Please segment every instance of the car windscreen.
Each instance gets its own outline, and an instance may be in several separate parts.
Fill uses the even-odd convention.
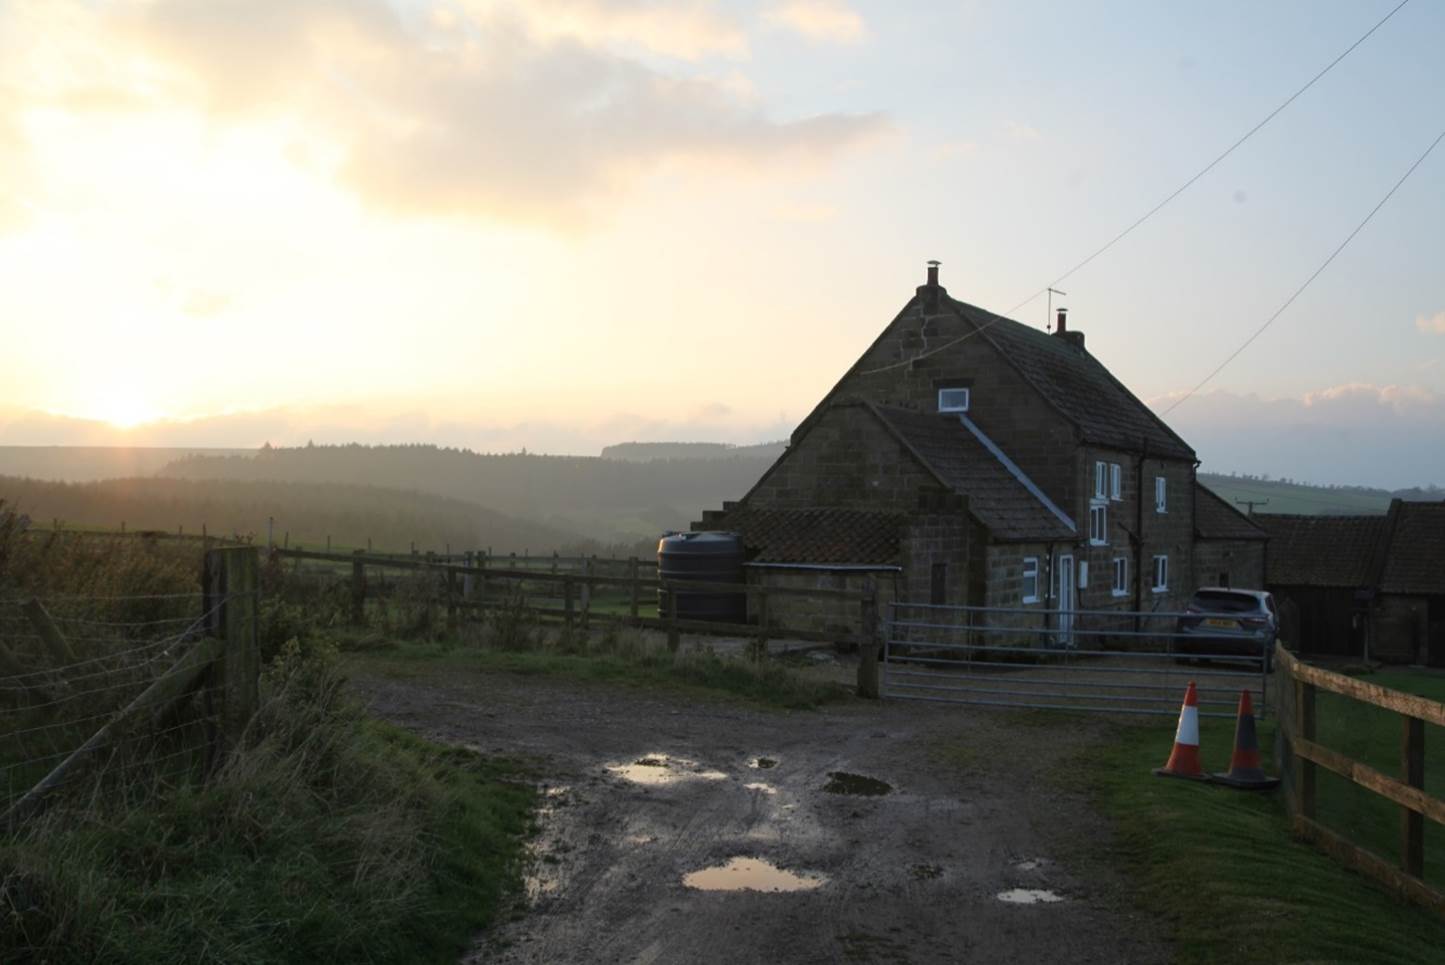
[[[1223,592],[1196,592],[1191,603],[1196,609],[1218,613],[1235,613],[1258,612],[1261,608],[1257,599],[1249,595]]]

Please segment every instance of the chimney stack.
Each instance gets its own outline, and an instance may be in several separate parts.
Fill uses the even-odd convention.
[[[938,284],[938,270],[941,263],[936,260],[931,260],[927,262],[928,267],[927,272],[927,285],[935,288]]]
[[[1057,323],[1054,335],[1063,339],[1081,350],[1085,349],[1085,337],[1083,331],[1071,330],[1067,329],[1067,309],[1062,307],[1057,310]]]

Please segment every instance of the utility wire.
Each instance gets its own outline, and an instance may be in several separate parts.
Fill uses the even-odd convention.
[[[1040,289],[1004,314],[1011,315],[1047,291],[1049,287],[1057,286],[1107,251],[1180,195],[1225,159],[1310,88],[1403,8],[1410,0],[1402,0],[1392,10],[1302,86],[1218,156],[1148,211],[1087,257],[1046,286]]]
[[[1345,238],[1316,269],[1265,322],[1201,381],[1180,398],[1172,403],[1161,415],[1167,415],[1190,398],[1213,379],[1259,337],[1309,286],[1334,260],[1425,160],[1440,142],[1445,139],[1445,131],[1442,131],[1419,158],[1414,162],[1369,213]]]
[[[1411,1],[1402,0],[1396,6],[1334,59],[1241,137],[1178,188],[1102,246],[1066,272],[1006,312],[1004,316],[1010,316],[1053,287],[1057,286],[1107,251],[1180,195],[1225,159],[1310,88]],[[996,317],[962,336],[907,359],[856,374],[870,375],[909,365],[956,345],[977,334],[997,321]]]

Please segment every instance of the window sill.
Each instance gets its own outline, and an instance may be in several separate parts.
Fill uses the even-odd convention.
[[[1157,586],[1152,588],[1151,593],[1157,594],[1164,593],[1168,591],[1168,586],[1160,587]]]
[[[1090,539],[1088,545],[1091,547],[1106,547],[1110,545],[1107,541],[1101,540]]]
[[[1025,597],[1020,601],[1024,605],[1033,605],[1039,603],[1039,597]]]
[[[1126,598],[1129,594],[1129,590],[1113,590],[1110,595],[1114,598]]]

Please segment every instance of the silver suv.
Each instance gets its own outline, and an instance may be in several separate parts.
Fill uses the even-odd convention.
[[[1264,657],[1266,672],[1270,669],[1273,650],[1279,627],[1278,611],[1272,595],[1265,591],[1212,587],[1197,590],[1176,624],[1177,636],[1173,642],[1175,654],[1208,657],[1247,656],[1253,658]]]

